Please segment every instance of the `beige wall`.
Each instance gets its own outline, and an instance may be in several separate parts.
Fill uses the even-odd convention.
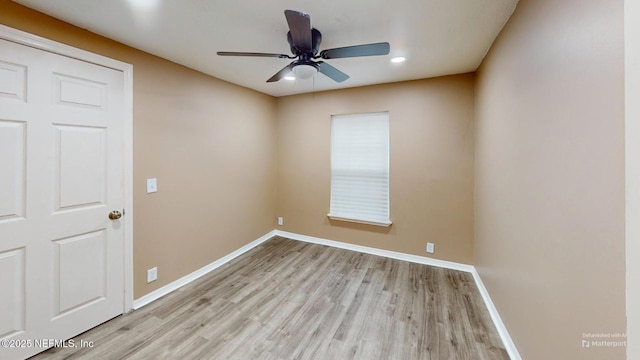
[[[474,75],[467,74],[432,79],[278,98],[278,200],[277,215],[284,217],[284,225],[277,229],[312,236],[412,254],[427,256],[425,248],[427,242],[434,242],[436,246],[435,258],[471,264],[473,253],[473,129]],[[367,112],[390,111],[390,193],[392,226],[388,228],[329,220],[326,216],[329,210],[330,192],[330,118],[332,114],[366,113]]]
[[[6,0],[0,0],[0,23],[134,65],[134,205],[135,213],[134,236],[134,296],[138,298],[223,256],[272,230],[275,225],[276,103],[274,98],[221,81],[42,15]],[[146,178],[157,177],[159,190],[156,194],[145,194]],[[158,266],[159,281],[146,285],[146,269]]]
[[[624,122],[623,0],[522,0],[479,70],[476,91],[476,193],[475,262],[497,308],[524,359],[625,359],[625,348],[581,348],[582,333],[625,333],[625,321]]]
[[[630,340],[627,349],[627,359],[640,359],[640,307],[636,305],[640,303],[640,250],[640,198],[640,100],[640,47],[640,3],[636,0],[625,0],[625,114],[626,142],[625,147],[626,198],[626,260],[627,270],[626,283],[627,335]]]

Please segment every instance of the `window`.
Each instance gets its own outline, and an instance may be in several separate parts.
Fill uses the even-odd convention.
[[[332,115],[331,132],[331,189],[330,212],[328,216],[333,219],[350,221],[383,226],[391,225],[389,213],[389,113],[379,113],[344,115]]]

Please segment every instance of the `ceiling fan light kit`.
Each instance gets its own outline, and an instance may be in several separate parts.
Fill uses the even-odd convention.
[[[337,82],[343,82],[350,77],[331,65],[323,61],[313,61],[317,59],[332,59],[367,56],[388,55],[390,51],[390,44],[385,42],[359,45],[328,49],[319,52],[319,48],[322,38],[320,31],[311,27],[309,15],[293,10],[285,10],[285,16],[290,30],[287,34],[287,40],[290,46],[293,56],[282,54],[247,52],[231,52],[221,51],[216,53],[221,56],[272,57],[295,60],[271,77],[267,82],[275,82],[281,79],[293,80],[292,75],[299,79],[306,79],[312,77],[317,71]]]
[[[300,79],[306,79],[311,78],[314,74],[318,72],[318,69],[314,66],[306,64],[302,64],[298,65],[293,68],[293,72],[295,76],[295,78]]]

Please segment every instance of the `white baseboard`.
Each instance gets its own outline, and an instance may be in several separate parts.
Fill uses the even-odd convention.
[[[474,271],[474,267],[470,265],[436,259],[392,251],[352,244],[304,235],[277,230],[275,235],[305,242],[318,244],[375,255],[405,261],[444,268],[472,273]]]
[[[428,265],[471,273],[488,310],[492,320],[504,345],[507,352],[512,360],[521,360],[519,353],[498,313],[496,308],[491,299],[487,290],[474,266],[470,265],[436,259],[374,248],[346,243],[277,230],[275,230],[276,235],[300,241],[324,245],[344,249],[411,262]]]
[[[275,236],[280,236],[295,240],[365,253],[405,261],[444,268],[467,272],[472,274],[481,295],[506,349],[512,360],[522,360],[490,297],[488,292],[474,266],[470,265],[397,252],[352,244],[304,235],[277,230],[273,230],[252,242],[198,270],[133,301],[133,308],[138,309],[205,275]]]
[[[162,297],[187,284],[201,277],[241,255],[277,235],[275,230],[266,234],[246,245],[219,259],[197,270],[192,273],[181,278],[133,301],[133,309],[138,309]]]
[[[472,273],[479,291],[482,297],[491,317],[500,337],[511,360],[520,360],[522,359],[499,314],[489,295],[488,291],[484,285],[478,272],[474,267]]]

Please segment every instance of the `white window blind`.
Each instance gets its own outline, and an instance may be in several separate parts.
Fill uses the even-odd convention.
[[[332,116],[331,131],[331,183],[330,218],[386,226],[391,224],[389,213],[389,113],[376,113]]]

